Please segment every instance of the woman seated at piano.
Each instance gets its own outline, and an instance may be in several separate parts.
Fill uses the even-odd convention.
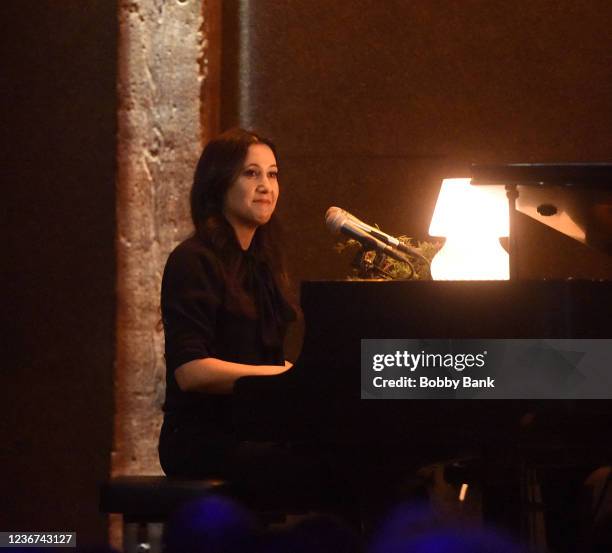
[[[245,470],[256,471],[258,464],[268,472],[290,466],[295,470],[293,454],[280,445],[238,441],[232,428],[231,393],[236,379],[248,375],[276,375],[285,371],[292,365],[284,359],[283,344],[287,325],[297,317],[279,243],[279,231],[275,213],[279,192],[279,175],[275,147],[270,141],[254,133],[239,129],[233,129],[220,135],[205,147],[197,165],[190,197],[194,233],[170,254],[163,274],[161,304],[165,341],[166,375],[166,396],[159,448],[161,466],[167,475],[189,477],[220,476],[234,478],[244,476]]]

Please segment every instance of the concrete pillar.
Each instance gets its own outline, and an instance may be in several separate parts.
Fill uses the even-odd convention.
[[[115,390],[115,428],[112,468],[112,475],[160,474],[157,447],[165,385],[163,351],[163,334],[160,323],[159,292],[164,263],[171,249],[191,232],[188,197],[195,165],[203,144],[216,130],[218,95],[219,20],[217,0],[119,0],[119,27],[117,177],[117,303]],[[120,544],[120,537],[112,533],[112,544]]]

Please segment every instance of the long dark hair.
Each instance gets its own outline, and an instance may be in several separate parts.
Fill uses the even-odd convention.
[[[224,201],[227,191],[241,173],[250,146],[256,144],[266,144],[277,158],[276,148],[272,142],[254,132],[238,128],[233,128],[221,134],[206,145],[197,164],[190,196],[191,215],[196,235],[216,252],[225,264],[225,276],[230,305],[250,316],[255,316],[255,307],[251,298],[246,294],[243,286],[244,268],[241,262],[242,257],[233,228],[222,214]],[[261,263],[268,267],[284,302],[295,309],[295,302],[286,270],[281,245],[281,230],[277,215],[273,213],[269,221],[256,230],[250,250],[251,254]]]

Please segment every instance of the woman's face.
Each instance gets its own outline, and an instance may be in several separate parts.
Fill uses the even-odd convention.
[[[279,193],[278,176],[278,170],[274,153],[266,144],[252,144],[249,148],[240,174],[227,191],[224,200],[223,213],[232,226],[255,228],[268,222],[274,211]]]

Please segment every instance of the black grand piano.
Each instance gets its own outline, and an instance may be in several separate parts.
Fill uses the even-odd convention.
[[[388,463],[407,466],[476,450],[487,450],[491,461],[501,464],[507,453],[526,441],[537,445],[539,453],[550,459],[567,458],[570,452],[582,461],[595,464],[612,461],[612,441],[606,436],[612,423],[612,401],[433,400],[421,401],[392,400],[372,401],[360,399],[360,340],[367,338],[427,339],[458,338],[612,338],[612,281],[590,280],[523,281],[512,279],[508,281],[469,282],[397,281],[314,281],[302,283],[301,300],[306,329],[302,353],[292,369],[277,377],[244,377],[236,382],[234,394],[236,427],[244,439],[288,441],[305,440],[337,453],[338,462],[359,481],[386,470]],[[512,207],[606,253],[612,255],[612,164],[521,165],[473,166],[473,184],[505,184]],[[536,422],[527,430],[519,423],[526,413],[536,413]],[[513,241],[511,222],[510,250],[521,246]]]

